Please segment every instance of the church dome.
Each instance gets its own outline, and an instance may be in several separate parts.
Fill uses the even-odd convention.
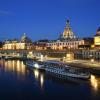
[[[21,38],[21,42],[24,43],[32,43],[31,39],[27,37],[25,33],[24,34]]]
[[[71,21],[67,20],[66,27],[63,33],[63,38],[66,38],[71,39],[75,38],[73,31],[72,31],[70,26],[70,22]]]

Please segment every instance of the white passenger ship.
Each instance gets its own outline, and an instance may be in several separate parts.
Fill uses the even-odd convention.
[[[68,77],[78,78],[81,79],[89,79],[90,78],[90,74],[89,73],[85,73],[78,71],[81,69],[77,68],[74,68],[66,65],[60,62],[56,61],[55,61],[49,60],[51,61],[45,61],[43,62],[39,61],[35,61],[29,62],[31,61],[26,62],[26,66],[27,65],[34,68],[46,71],[47,72],[48,72],[61,75],[67,78]]]

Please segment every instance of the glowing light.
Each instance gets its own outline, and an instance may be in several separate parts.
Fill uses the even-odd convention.
[[[68,54],[67,53],[67,57],[70,57],[72,55]]]
[[[40,80],[41,87],[43,87],[44,82],[44,78],[43,75],[41,75]]]
[[[33,55],[33,54],[32,50],[30,53],[29,51],[29,55]]]
[[[17,72],[20,72],[20,61],[17,61]]]
[[[13,59],[13,66],[12,67],[14,72],[14,67],[15,63]]]
[[[21,62],[21,69],[22,67],[21,72],[24,76],[25,74],[25,66],[23,62]]]
[[[94,80],[95,78],[95,76],[93,75],[91,75],[91,80]]]
[[[39,75],[39,71],[38,70],[34,70],[35,78],[38,79]]]
[[[94,59],[91,59],[91,62],[94,62]]]
[[[69,52],[66,56],[66,59],[69,60],[73,60],[74,58],[74,54],[70,53]]]
[[[40,66],[36,63],[35,65],[34,63],[34,67],[38,69],[39,67]]]
[[[5,71],[17,72],[17,75],[25,75],[25,66],[22,61],[16,61],[12,60],[14,61],[9,61],[5,62]]]
[[[97,90],[98,86],[97,80],[96,79],[94,75],[91,75],[91,79],[89,80],[91,80],[91,84],[94,89]]]

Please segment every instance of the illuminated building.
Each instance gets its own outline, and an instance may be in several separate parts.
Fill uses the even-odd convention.
[[[52,43],[51,41],[51,43],[47,43],[47,48],[53,49],[54,50],[58,50],[71,49],[78,49],[78,45],[84,45],[84,40],[77,40],[75,41],[65,41],[67,42],[57,41]]]
[[[100,26],[97,30],[96,35],[94,37],[94,42],[95,43],[91,44],[91,49],[87,50],[83,50],[80,54],[81,54],[81,58],[86,59],[90,59],[92,61],[96,60],[100,60]],[[77,53],[76,55],[78,55]]]
[[[25,49],[32,49],[33,45],[31,39],[26,36],[26,34],[24,34],[21,38],[21,40],[19,41],[15,39],[13,40],[6,40],[3,46],[3,49],[6,50],[12,50]]]
[[[83,37],[84,43],[83,45],[79,45],[78,48],[81,49],[91,49],[91,47],[94,43],[94,38],[88,37],[84,38]]]
[[[99,47],[100,49],[100,27],[99,27],[96,34],[94,38],[94,43],[95,47]]]
[[[61,34],[59,39],[58,40],[47,43],[47,48],[49,49],[58,50],[71,49],[78,49],[79,44],[80,45],[84,45],[85,43],[86,42],[82,39],[76,38],[76,37],[73,32],[70,26],[70,23],[68,19],[67,22],[67,23],[65,28],[63,34]]]
[[[42,40],[39,40],[33,43],[34,45],[34,49],[37,50],[46,50],[46,46],[48,42],[48,40],[46,39]]]

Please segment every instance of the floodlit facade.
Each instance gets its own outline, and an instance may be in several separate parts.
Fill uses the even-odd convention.
[[[58,50],[71,49],[78,49],[79,44],[80,45],[84,45],[84,40],[80,40],[68,41],[63,42],[58,40],[59,41],[48,43],[47,44],[47,48],[53,49],[54,50]]]
[[[13,50],[26,49],[32,49],[33,45],[31,40],[24,34],[21,39],[20,41],[16,40],[6,40],[3,46],[3,50]]]
[[[70,26],[70,22],[71,21],[67,20],[67,23],[63,33],[61,34],[59,39],[53,42],[51,42],[47,43],[47,48],[49,49],[58,50],[71,49],[78,49],[79,44],[80,45],[84,45],[85,43],[86,42],[82,39],[77,38],[72,30]]]
[[[100,27],[99,27],[96,34],[94,38],[94,43],[95,47],[100,47]]]
[[[35,42],[33,42],[34,46],[34,49],[37,50],[46,50],[47,49],[46,46],[47,42],[48,44],[48,40],[46,39],[42,40],[39,40]]]

